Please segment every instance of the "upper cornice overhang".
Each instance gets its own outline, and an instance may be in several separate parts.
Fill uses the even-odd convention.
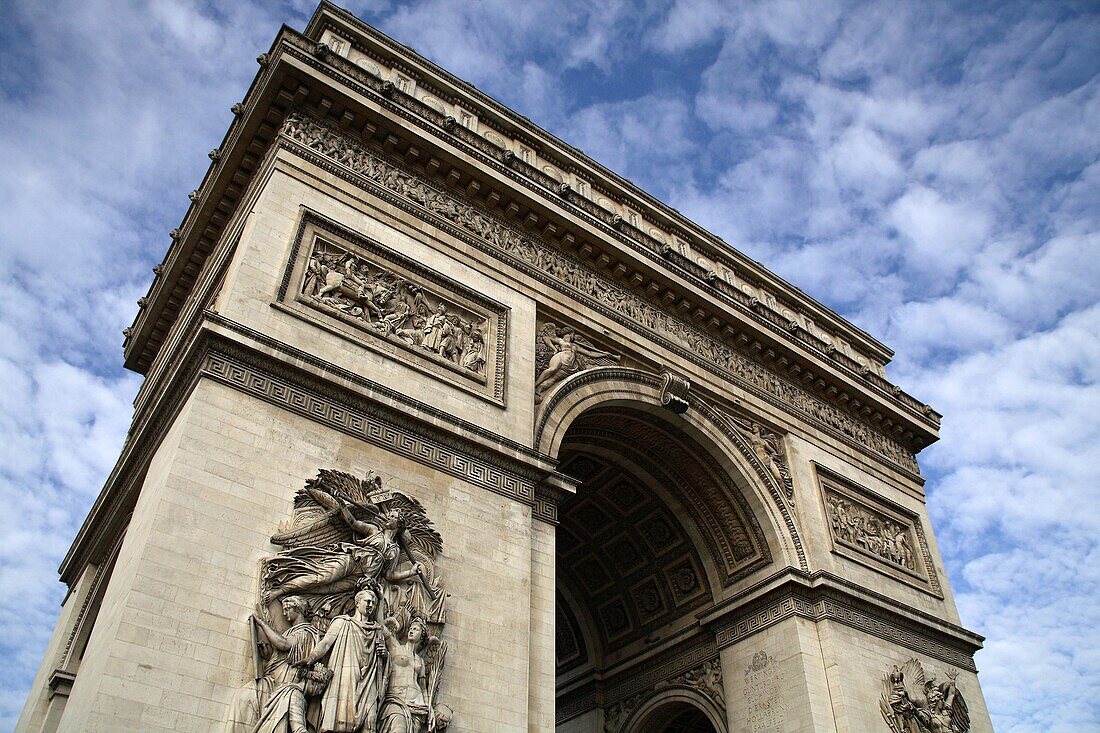
[[[892,354],[885,346],[639,189],[469,85],[329,3],[322,3],[302,35],[284,25],[268,53],[259,56],[260,68],[221,145],[210,153],[212,162],[179,229],[173,231],[171,247],[125,340],[126,366],[143,374],[149,369],[202,268],[289,110],[300,107],[334,124],[486,206],[492,208],[674,310],[686,320],[753,351],[766,361],[902,440],[916,452],[937,439],[939,414],[768,306],[718,278],[704,268],[503,149],[331,51],[319,41],[327,29],[338,33],[376,60],[411,75],[440,98],[459,101],[498,129],[514,132],[563,170],[577,171],[655,218],[660,216],[695,248],[782,295],[791,306],[803,310],[885,364]]]

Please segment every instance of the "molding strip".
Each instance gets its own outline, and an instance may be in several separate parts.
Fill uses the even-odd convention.
[[[720,649],[730,646],[791,617],[798,617],[817,622],[834,621],[968,671],[977,672],[973,657],[974,652],[981,647],[981,638],[959,629],[961,633],[969,634],[974,640],[969,642],[959,637],[953,638],[946,633],[937,633],[936,629],[910,620],[849,596],[838,589],[825,586],[809,587],[793,583],[788,583],[768,593],[764,598],[739,607],[731,607],[714,623],[717,644]]]
[[[719,340],[638,295],[574,257],[423,179],[420,175],[387,160],[361,142],[302,112],[291,112],[284,123],[282,144],[307,161],[363,187],[398,207],[506,261],[584,304],[627,326],[647,329],[654,341],[777,406],[790,411],[846,443],[887,462],[920,482],[919,470],[914,455],[902,445]]]
[[[266,370],[254,360],[248,360],[243,348],[237,347],[222,351],[212,350],[207,353],[202,365],[201,374],[240,391],[375,445],[529,506],[535,506],[535,481],[509,472],[482,459],[411,429],[411,420],[388,420],[383,418],[380,410],[367,408],[364,397],[338,399],[281,375]]]

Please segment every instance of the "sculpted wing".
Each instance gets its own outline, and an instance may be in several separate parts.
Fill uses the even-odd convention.
[[[315,511],[303,512],[302,523],[297,522],[289,529],[271,536],[271,542],[285,548],[291,548],[307,546],[326,547],[341,542],[352,541],[352,534],[340,517],[337,510],[326,511],[318,505]]]
[[[970,729],[971,723],[967,704],[960,690],[956,686],[955,691],[955,696],[951,710],[951,721],[953,731],[960,733],[967,733]]]
[[[426,560],[433,564],[443,548],[442,538],[434,528],[421,503],[416,499],[397,491],[392,491],[393,496],[385,502],[387,509],[396,509],[400,510],[405,520],[408,536],[410,540],[410,549],[416,554],[422,555],[421,560]]]
[[[926,678],[923,668],[918,660],[911,659],[902,666],[901,670],[904,676],[903,683],[910,700],[916,704],[922,706],[926,704],[925,688]]]
[[[578,352],[577,357],[578,367],[582,370],[596,367],[613,366],[619,363],[619,357],[615,355],[604,355],[594,357]],[[579,334],[574,334],[574,342],[579,345],[596,351],[604,351]]]
[[[306,489],[312,489],[321,491],[339,499],[354,503],[362,502],[370,492],[377,490],[380,486],[381,480],[373,472],[369,472],[366,478],[362,480],[355,476],[344,472],[322,469],[315,478],[306,482]],[[300,491],[296,497],[295,504],[296,509],[303,498],[304,493],[308,499],[308,492]]]
[[[545,343],[545,339],[549,338],[551,339],[557,337],[557,325],[552,322],[546,322],[538,331],[536,335],[535,361],[536,365],[536,374],[541,374],[548,367],[550,360],[557,351]]]
[[[377,479],[372,473],[363,481],[350,474],[325,469],[320,471],[316,477],[307,481],[304,489],[298,491],[295,496],[293,516],[291,526],[271,538],[272,543],[287,548],[306,546],[327,547],[337,543],[354,541],[354,534],[341,517],[338,508],[329,508],[319,503],[315,497],[316,493],[326,494],[340,500],[354,502],[363,498],[368,490],[376,484]]]

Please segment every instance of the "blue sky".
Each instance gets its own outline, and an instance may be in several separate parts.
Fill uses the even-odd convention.
[[[491,0],[484,2],[352,3],[351,10],[648,190],[875,335],[898,352],[889,377],[945,414],[941,442],[922,452],[930,510],[965,625],[989,637],[977,661],[986,698],[1000,732],[1100,730],[1100,256],[1100,9],[1087,3],[878,3],[560,2]],[[0,658],[0,730],[13,726],[63,598],[55,569],[119,452],[140,378],[121,369],[121,337],[195,188],[239,101],[281,22],[302,29],[313,4],[11,0],[0,13],[0,341],[0,502],[8,520],[0,538]]]

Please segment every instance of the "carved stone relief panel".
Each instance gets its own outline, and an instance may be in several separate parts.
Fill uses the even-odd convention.
[[[930,557],[925,536],[919,518],[911,512],[869,492],[815,464],[823,499],[834,552],[936,595],[941,595],[938,579]]]
[[[230,702],[225,730],[238,733],[296,730],[407,732],[444,731],[454,712],[439,700],[447,643],[440,640],[446,624],[446,594],[437,567],[444,543],[418,500],[399,491],[383,488],[381,479],[370,472],[365,478],[323,469],[296,494],[291,522],[270,538],[280,551],[262,561],[256,611],[249,619],[251,656],[242,662],[254,679],[239,689]]]
[[[405,257],[375,241],[355,233],[309,211],[303,216],[279,297],[280,307],[364,346],[383,353],[462,388],[503,405],[504,375],[508,312],[507,308]]]
[[[536,403],[541,402],[543,395],[559,383],[573,374],[599,366],[612,366],[619,363],[620,356],[598,348],[573,328],[548,321],[539,324],[537,331],[535,349],[536,378],[534,390]]]
[[[718,410],[723,417],[746,442],[753,456],[758,460],[768,476],[783,493],[788,503],[793,506],[794,498],[794,486],[783,437],[749,417]]]
[[[903,666],[894,665],[891,671],[883,677],[880,710],[890,730],[894,733],[968,733],[971,725],[967,703],[956,683],[957,671],[953,669],[946,670],[946,680],[938,681],[934,675],[927,675],[918,659],[910,659]]]
[[[910,472],[920,472],[910,449],[835,403],[820,398],[794,380],[776,373],[772,368],[624,286],[565,252],[444,190],[342,132],[301,112],[288,114],[282,134],[321,157],[316,160],[327,167],[326,158],[337,163],[330,170],[343,176],[343,168],[387,191],[398,205],[419,216],[425,213],[478,246],[488,247],[497,255],[514,260],[520,268],[532,268],[535,275],[571,293],[591,308],[604,310],[658,335],[701,365],[717,369],[736,384],[761,393],[848,441]]]

